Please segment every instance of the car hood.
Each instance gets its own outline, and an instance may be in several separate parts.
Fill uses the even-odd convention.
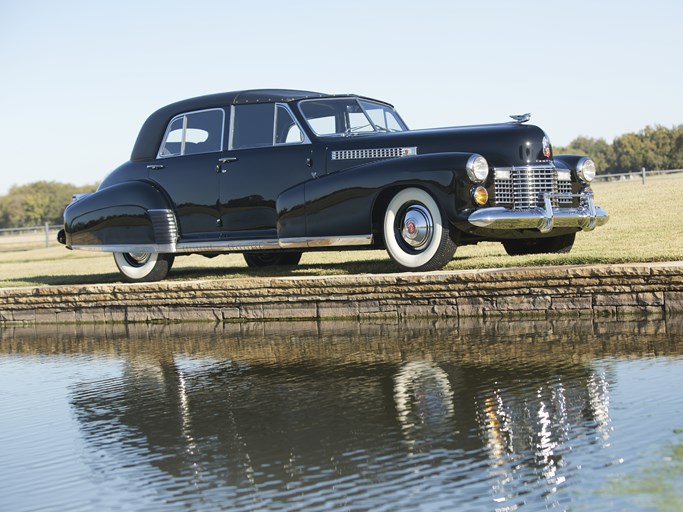
[[[545,156],[543,150],[545,134],[543,130],[533,125],[509,123],[417,130],[411,130],[403,132],[360,134],[344,137],[328,138],[328,159],[330,159],[333,151],[408,148],[416,148],[417,155],[448,152],[457,152],[478,153],[485,157],[491,166],[520,166],[548,162],[551,157]],[[372,157],[373,153],[368,151],[369,158],[377,159],[382,158],[382,152],[377,152],[377,158]]]

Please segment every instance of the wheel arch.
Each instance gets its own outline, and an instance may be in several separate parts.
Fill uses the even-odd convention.
[[[384,218],[387,207],[395,196],[402,190],[410,188],[414,188],[422,190],[432,196],[444,215],[445,216],[444,208],[436,197],[432,187],[423,182],[417,181],[412,183],[393,184],[385,188],[377,195],[373,204],[371,217],[372,227],[372,233],[375,240],[382,240],[382,236],[384,231]]]

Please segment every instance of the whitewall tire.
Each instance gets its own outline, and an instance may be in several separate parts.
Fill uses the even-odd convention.
[[[447,221],[444,220],[439,207],[430,194],[419,188],[407,188],[397,193],[387,207],[385,214],[383,228],[385,246],[389,255],[403,270],[414,271],[427,271],[439,269],[446,265],[452,258],[456,249],[456,245],[452,239]]]
[[[148,253],[114,253],[114,257],[116,265],[126,281],[131,282],[148,282],[161,280],[166,277],[174,261],[174,256],[170,254]]]

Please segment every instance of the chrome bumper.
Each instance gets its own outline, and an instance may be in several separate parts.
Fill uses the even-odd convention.
[[[469,223],[478,227],[493,229],[537,229],[543,233],[548,233],[554,228],[579,228],[585,231],[593,230],[597,226],[603,226],[609,219],[608,213],[600,207],[595,206],[592,194],[555,194],[545,193],[544,198],[544,208],[540,207],[522,210],[516,210],[498,207],[483,208],[472,213],[468,218]],[[581,197],[580,207],[560,208],[553,208],[551,199],[555,197]]]

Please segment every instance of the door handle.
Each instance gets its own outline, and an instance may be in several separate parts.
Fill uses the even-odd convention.
[[[235,162],[239,159],[236,157],[225,157],[227,158],[222,158],[218,160],[219,164],[216,167],[216,173],[226,173],[227,171],[228,170],[222,168],[222,165],[227,164],[234,162]]]
[[[147,165],[147,169],[153,170],[157,170],[164,169],[165,165],[155,164],[153,165]]]
[[[229,156],[225,158],[219,158],[218,160],[218,164],[216,167],[216,172],[224,174],[229,171],[226,170],[228,169],[223,169],[222,165],[226,164],[230,164],[233,162],[237,162],[237,157],[235,156]]]

